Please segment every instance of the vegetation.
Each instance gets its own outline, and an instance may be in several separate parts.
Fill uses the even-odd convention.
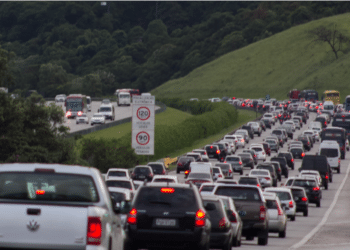
[[[327,16],[348,12],[350,8],[350,2],[246,2],[242,1],[210,2],[167,2],[108,2],[108,6],[101,6],[100,2],[0,2],[0,46],[8,51],[13,51],[16,56],[10,59],[9,66],[14,76],[14,85],[9,86],[9,91],[35,89],[45,97],[52,97],[57,94],[81,93],[93,96],[103,96],[112,94],[117,88],[138,88],[143,92],[152,90],[170,79],[177,79],[186,75],[196,68],[234,50],[244,47],[297,25]],[[245,84],[247,79],[233,78],[230,82]],[[221,80],[214,85],[226,85]],[[9,81],[2,82],[5,88]],[[289,47],[284,47],[284,51],[289,51]],[[273,67],[268,72],[278,69]],[[243,59],[250,57],[244,54]],[[231,71],[230,67],[223,68]]]
[[[346,36],[350,35],[347,24],[350,20],[350,14],[343,14],[314,21],[297,26],[227,54],[194,70],[186,76],[178,79],[171,80],[152,91],[151,93],[162,98],[170,98],[179,97],[187,99],[192,98],[198,98],[203,99],[218,96],[231,96],[247,98],[264,98],[266,94],[282,100],[287,98],[287,94],[291,88],[304,89],[315,89],[321,95],[326,89],[334,89],[339,90],[343,99],[350,93],[348,82],[350,75],[349,44],[343,44],[343,50],[338,52],[338,59],[336,59],[330,46],[326,43],[315,43],[309,32],[321,26],[331,30],[336,25],[338,31]]]

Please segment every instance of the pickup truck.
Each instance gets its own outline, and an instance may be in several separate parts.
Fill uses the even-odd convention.
[[[243,222],[243,226],[242,235],[245,236],[247,240],[254,240],[254,237],[258,236],[258,245],[267,245],[268,241],[268,227],[269,219],[267,211],[266,202],[264,198],[263,194],[260,188],[255,186],[223,184],[219,184],[215,186],[212,193],[216,195],[229,196],[234,200],[236,208]]]
[[[25,249],[115,249],[123,249],[124,245],[122,222],[119,216],[119,209],[110,197],[108,190],[99,171],[93,167],[88,167],[53,164],[25,163],[15,163],[11,164],[0,164],[0,236],[0,248]]]

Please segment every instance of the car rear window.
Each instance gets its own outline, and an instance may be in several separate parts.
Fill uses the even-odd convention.
[[[122,171],[110,171],[108,175],[110,177],[126,177],[126,172]]]
[[[178,210],[186,210],[186,211],[198,209],[197,199],[196,198],[193,190],[189,188],[171,187],[172,188],[166,187],[141,187],[135,201],[135,206],[138,208],[157,208],[170,209],[172,208]]]
[[[283,132],[279,130],[275,130],[271,132],[273,133],[271,134],[281,135],[282,133]]]
[[[215,205],[216,209],[212,210],[207,210],[208,214],[209,214],[211,223],[212,223],[212,227],[219,227],[219,222],[224,216],[224,211],[223,211],[221,203],[218,201],[207,200],[203,199],[203,204],[205,207],[208,203],[212,203]]]
[[[258,147],[253,147],[252,149],[257,152],[259,152],[263,151],[263,149]]]
[[[266,205],[268,209],[277,209],[277,204],[275,200],[266,199]]]
[[[250,174],[255,175],[268,175],[268,173],[264,171],[254,170],[255,171],[251,171]]]
[[[50,173],[9,172],[0,174],[0,199],[11,200],[41,201],[68,202],[74,203],[75,202],[98,202],[99,198],[97,190],[93,180],[91,176],[82,175]]]
[[[291,151],[293,153],[301,153],[304,151],[302,149],[296,148],[292,148]]]
[[[217,146],[206,146],[205,149],[208,150],[216,150],[217,148]]]
[[[149,174],[150,172],[151,171],[147,168],[135,168],[134,171],[135,174],[140,174],[138,173],[143,174]]]
[[[219,168],[213,168],[213,173],[215,174],[220,173],[220,172]]]
[[[107,187],[118,187],[123,188],[132,189],[132,187],[130,181],[113,180],[107,180],[106,183]]]
[[[240,156],[242,158],[251,158],[251,154],[249,153],[242,153],[237,155]]]
[[[240,159],[236,157],[226,157],[226,161],[233,161],[238,162]]]
[[[229,170],[230,169],[230,165],[226,164],[215,164],[216,167],[219,167],[223,170]]]
[[[209,192],[213,191],[214,187],[214,185],[206,185],[201,188],[201,192],[204,191],[205,192]]]
[[[245,184],[256,185],[257,183],[257,179],[253,178],[241,178],[238,183],[239,184]]]
[[[183,157],[179,159],[178,162],[183,163],[187,163],[185,162],[191,161],[191,158]]]
[[[126,199],[126,197],[124,193],[114,192],[109,192],[111,197],[113,197],[117,203],[118,202],[125,201]]]
[[[232,197],[235,200],[258,201],[261,201],[261,199],[259,191],[257,189],[237,187],[229,187],[221,186],[219,187],[218,187],[215,193],[216,195],[220,195]]]
[[[293,198],[296,197],[304,197],[304,191],[303,190],[291,189],[293,197]]]
[[[289,153],[280,153],[279,156],[284,157],[289,160],[293,159],[292,158],[292,155]]]
[[[156,174],[162,174],[164,169],[163,170],[163,166],[158,164],[149,164],[149,165],[152,169],[155,175]]]
[[[267,192],[272,192],[276,193],[280,200],[282,201],[287,200],[291,200],[292,198],[290,194],[291,193],[280,191],[270,191],[270,190]]]
[[[188,177],[189,178],[204,179],[210,179],[210,174],[202,173],[190,173]]]
[[[338,151],[337,149],[327,148],[322,148],[320,152],[320,155],[323,155],[327,157],[338,157],[339,155],[338,156]]]
[[[152,181],[154,182],[164,182],[171,183],[175,183],[175,180],[174,179],[164,178],[157,178]]]
[[[273,167],[272,166],[260,165],[259,167],[259,165],[255,168],[259,169],[263,169],[268,170],[271,172],[273,172]]]

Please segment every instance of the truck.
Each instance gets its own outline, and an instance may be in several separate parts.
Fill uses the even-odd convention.
[[[290,91],[287,96],[292,100],[294,99],[295,100],[299,100],[300,98],[299,93],[300,95],[300,90],[294,89]]]

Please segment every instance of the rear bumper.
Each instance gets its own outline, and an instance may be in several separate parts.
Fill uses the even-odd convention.
[[[232,236],[232,229],[227,232],[211,232],[210,235],[210,247],[213,248],[219,247],[220,248],[224,246],[225,246]]]
[[[243,221],[242,237],[243,236],[258,236],[258,234],[265,232],[267,228],[267,226],[265,222],[249,221]]]
[[[303,203],[299,204],[297,202],[296,207],[296,212],[303,212],[308,210],[308,204],[304,203],[303,205]]]
[[[275,220],[270,219],[269,222],[269,232],[280,232],[284,230],[285,224],[285,219],[281,219],[283,218]]]

